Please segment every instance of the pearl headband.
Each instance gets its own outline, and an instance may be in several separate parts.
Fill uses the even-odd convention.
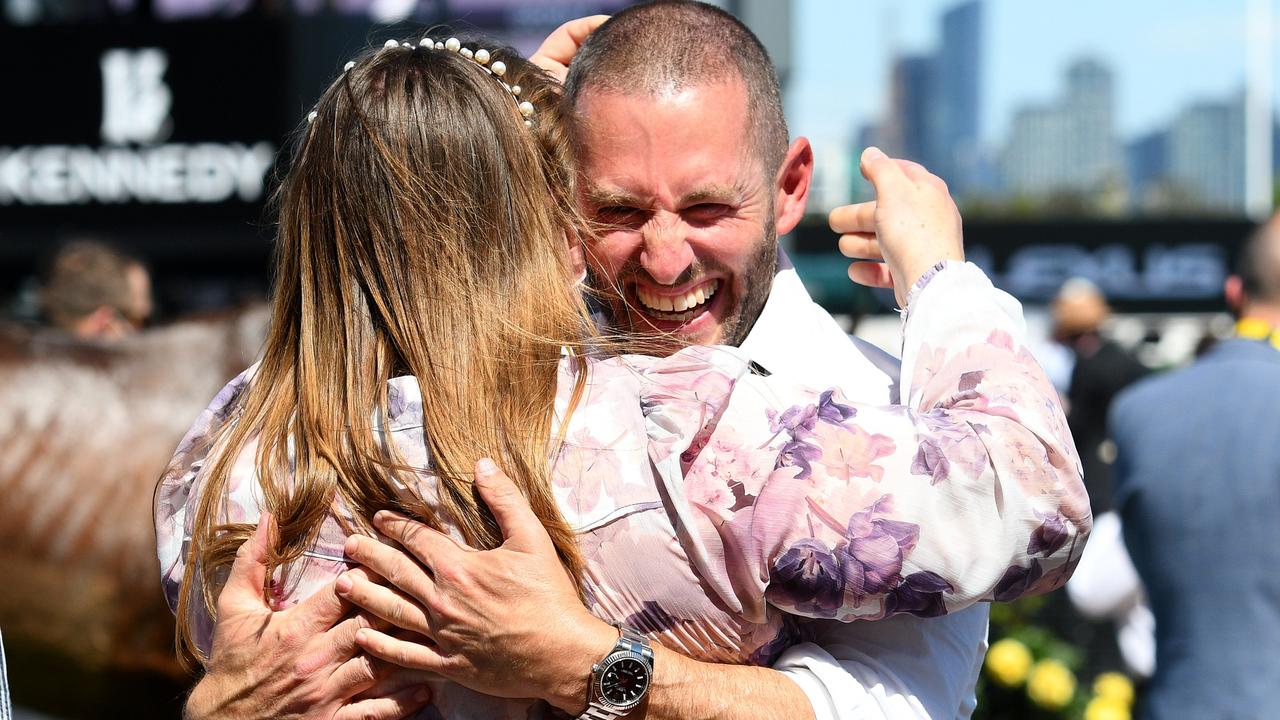
[[[530,128],[534,125],[531,119],[535,108],[531,102],[520,100],[522,89],[519,85],[510,85],[502,79],[507,70],[506,64],[498,59],[491,62],[491,53],[486,49],[471,50],[462,46],[461,41],[455,37],[451,37],[444,41],[436,41],[429,37],[423,37],[416,47],[410,43],[389,39],[384,43],[383,50],[400,47],[411,50],[418,48],[449,51],[457,53],[471,61],[488,74],[498,79],[503,88],[515,99],[519,111],[523,117],[525,126]],[[355,61],[348,61],[343,68],[343,73],[349,71],[356,65]],[[306,116],[309,124],[317,118],[317,111],[313,110]]]

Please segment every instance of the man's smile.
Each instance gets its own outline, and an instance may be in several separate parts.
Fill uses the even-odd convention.
[[[712,305],[711,301],[721,286],[721,278],[711,278],[683,287],[674,288],[644,284],[637,282],[632,285],[636,309],[648,319],[664,326],[672,323],[681,324],[688,323],[709,310]]]

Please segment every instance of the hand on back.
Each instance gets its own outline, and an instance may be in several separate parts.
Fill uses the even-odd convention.
[[[293,608],[274,611],[265,599],[268,550],[276,532],[273,517],[264,513],[255,534],[241,546],[216,604],[217,623],[205,674],[188,699],[184,714],[185,720],[273,718],[340,720],[400,720],[424,707],[429,699],[422,675],[411,675],[363,654],[354,642],[357,630],[388,625],[366,612],[351,613],[351,606],[336,596],[332,583]]]
[[[903,306],[912,287],[931,268],[945,260],[964,261],[961,218],[944,182],[917,163],[891,158],[875,147],[865,150],[861,159],[861,172],[871,183],[876,193],[876,200],[835,208],[829,215],[831,229],[840,234],[839,247],[842,255],[859,260],[849,266],[850,279],[863,285],[893,289],[899,306]]]

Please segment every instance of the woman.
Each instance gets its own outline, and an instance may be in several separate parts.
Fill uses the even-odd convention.
[[[227,386],[183,442],[157,493],[157,524],[164,578],[187,649],[207,651],[216,580],[263,508],[277,517],[281,544],[273,593],[282,604],[303,598],[346,569],[341,549],[349,533],[372,534],[370,519],[377,510],[396,507],[478,548],[501,543],[493,518],[477,500],[468,474],[478,457],[492,457],[517,480],[594,613],[701,660],[766,664],[795,639],[789,613],[844,620],[877,619],[898,611],[935,616],[993,596],[1005,599],[1063,581],[1089,523],[1075,457],[1053,390],[1018,341],[1021,319],[974,268],[951,264],[919,279],[911,302],[931,306],[930,319],[907,322],[902,395],[908,407],[852,406],[831,390],[802,388],[750,374],[748,359],[733,349],[692,347],[666,358],[619,354],[638,342],[598,336],[574,280],[583,265],[571,248],[590,230],[573,210],[571,175],[554,85],[513,56],[426,39],[386,46],[350,65],[320,99],[281,193],[274,319],[262,362]],[[433,702],[445,717],[527,717],[529,703],[488,697],[436,682]]]

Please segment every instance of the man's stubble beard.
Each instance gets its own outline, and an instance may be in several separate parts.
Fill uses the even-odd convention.
[[[766,304],[772,288],[772,282],[777,269],[778,243],[772,209],[770,207],[767,223],[741,279],[743,294],[737,304],[737,309],[723,324],[719,345],[738,346],[746,339]],[[603,282],[596,271],[588,264],[587,283],[593,295],[603,300],[596,309],[604,313],[609,326],[616,330],[637,332],[636,327],[622,328],[619,319],[627,317],[622,278],[634,276],[637,271],[629,264],[621,269],[618,276]],[[681,284],[686,281],[683,275],[674,285]]]

